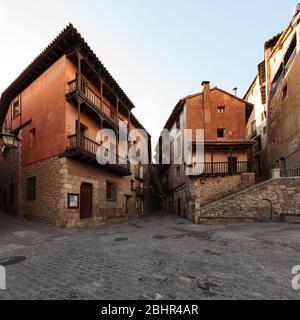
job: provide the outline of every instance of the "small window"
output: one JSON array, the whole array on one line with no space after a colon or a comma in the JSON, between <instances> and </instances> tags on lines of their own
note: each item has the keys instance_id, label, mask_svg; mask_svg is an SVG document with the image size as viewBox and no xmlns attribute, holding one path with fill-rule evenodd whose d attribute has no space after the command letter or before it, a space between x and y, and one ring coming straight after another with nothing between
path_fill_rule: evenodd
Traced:
<instances>
[{"instance_id":1,"label":"small window","mask_svg":"<svg viewBox=\"0 0 300 320\"><path fill-rule=\"evenodd\" d=\"M218 108L218 113L225 113L226 111L226 107L225 106L221 106L219 107Z\"/></svg>"},{"instance_id":2,"label":"small window","mask_svg":"<svg viewBox=\"0 0 300 320\"><path fill-rule=\"evenodd\" d=\"M34 148L36 144L36 129L34 128L33 130L32 128L29 132L30 136L30 148Z\"/></svg>"},{"instance_id":3,"label":"small window","mask_svg":"<svg viewBox=\"0 0 300 320\"><path fill-rule=\"evenodd\" d=\"M28 178L27 179L27 199L28 201L32 201L36 200L36 177L30 177Z\"/></svg>"},{"instance_id":4,"label":"small window","mask_svg":"<svg viewBox=\"0 0 300 320\"><path fill-rule=\"evenodd\" d=\"M116 201L117 199L117 188L116 183L107 181L107 201Z\"/></svg>"},{"instance_id":5,"label":"small window","mask_svg":"<svg viewBox=\"0 0 300 320\"><path fill-rule=\"evenodd\" d=\"M218 129L217 130L217 137L220 138L224 138L225 136L225 129L220 128Z\"/></svg>"},{"instance_id":6,"label":"small window","mask_svg":"<svg viewBox=\"0 0 300 320\"><path fill-rule=\"evenodd\" d=\"M288 87L289 86L285 85L282 91L282 98L285 99L287 97L288 93Z\"/></svg>"},{"instance_id":7,"label":"small window","mask_svg":"<svg viewBox=\"0 0 300 320\"><path fill-rule=\"evenodd\" d=\"M19 98L18 98L14 100L13 103L13 118L15 118L19 116L20 114L20 103Z\"/></svg>"}]
</instances>

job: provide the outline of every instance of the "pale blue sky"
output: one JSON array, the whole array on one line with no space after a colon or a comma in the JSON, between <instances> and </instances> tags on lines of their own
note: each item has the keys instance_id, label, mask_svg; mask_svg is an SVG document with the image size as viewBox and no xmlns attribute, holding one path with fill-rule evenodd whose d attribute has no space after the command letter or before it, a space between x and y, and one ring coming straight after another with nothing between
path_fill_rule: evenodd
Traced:
<instances>
[{"instance_id":1,"label":"pale blue sky","mask_svg":"<svg viewBox=\"0 0 300 320\"><path fill-rule=\"evenodd\" d=\"M2 92L18 75L44 48L68 22L72 22L78 29L136 106L134 113L152 135L154 144L173 107L181 97L199 91L202 80L211 80L212 84L230 91L237 86L242 97L255 75L257 64L263 59L263 45L265 41L285 28L291 17L292 9L297 1L285 0L253 0L249 1L225 0L204 1L200 0L109 0L60 0L28 1L12 0L0 0L0 91Z\"/></svg>"}]
</instances>

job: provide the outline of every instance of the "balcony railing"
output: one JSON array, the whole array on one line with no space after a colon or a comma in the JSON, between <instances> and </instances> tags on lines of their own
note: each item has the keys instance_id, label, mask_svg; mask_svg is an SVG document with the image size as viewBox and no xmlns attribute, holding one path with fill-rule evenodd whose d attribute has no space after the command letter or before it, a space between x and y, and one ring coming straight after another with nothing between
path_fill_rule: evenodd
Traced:
<instances>
[{"instance_id":1,"label":"balcony railing","mask_svg":"<svg viewBox=\"0 0 300 320\"><path fill-rule=\"evenodd\" d=\"M286 169L281 171L281 176L284 177L300 177L300 168L295 168L297 169Z\"/></svg>"},{"instance_id":2,"label":"balcony railing","mask_svg":"<svg viewBox=\"0 0 300 320\"><path fill-rule=\"evenodd\" d=\"M271 97L273 97L276 93L284 78L294 61L296 57L297 53L297 49L295 48L289 59L284 65L285 66L281 66L282 70L276 81L272 83L271 90Z\"/></svg>"},{"instance_id":3,"label":"balcony railing","mask_svg":"<svg viewBox=\"0 0 300 320\"><path fill-rule=\"evenodd\" d=\"M295 59L297 54L297 48L295 48L288 61L285 65L285 73L287 73L287 72L291 66Z\"/></svg>"},{"instance_id":4,"label":"balcony railing","mask_svg":"<svg viewBox=\"0 0 300 320\"><path fill-rule=\"evenodd\" d=\"M216 162L214 163L201 163L192 165L191 167L194 171L194 175L198 176L202 175L207 176L222 175L235 174L239 174L251 172L251 167L249 162L239 162L232 164L231 164L227 162Z\"/></svg>"},{"instance_id":5,"label":"balcony railing","mask_svg":"<svg viewBox=\"0 0 300 320\"><path fill-rule=\"evenodd\" d=\"M78 81L79 80L75 79L68 83L69 89L69 94L76 93L74 92L79 92L79 94L91 104L99 110L105 116L117 124L118 120L117 113L114 109L107 104L106 104L104 100L99 97L82 79L81 81L80 88L78 88Z\"/></svg>"},{"instance_id":6,"label":"balcony railing","mask_svg":"<svg viewBox=\"0 0 300 320\"><path fill-rule=\"evenodd\" d=\"M107 165L113 168L119 168L124 174L129 175L130 173L130 166L127 160L119 156L114 152L105 148L96 142L86 137L81 136L79 143L77 135L72 135L68 137L68 150L71 151L73 150L81 152L85 155L95 160L97 159L97 155L98 151L102 148L103 154L108 158L117 163L111 162L107 164Z\"/></svg>"},{"instance_id":7,"label":"balcony railing","mask_svg":"<svg viewBox=\"0 0 300 320\"><path fill-rule=\"evenodd\" d=\"M283 68L281 73L276 81L272 83L271 94L272 98L275 95L284 78L285 74L285 69Z\"/></svg>"}]
</instances>

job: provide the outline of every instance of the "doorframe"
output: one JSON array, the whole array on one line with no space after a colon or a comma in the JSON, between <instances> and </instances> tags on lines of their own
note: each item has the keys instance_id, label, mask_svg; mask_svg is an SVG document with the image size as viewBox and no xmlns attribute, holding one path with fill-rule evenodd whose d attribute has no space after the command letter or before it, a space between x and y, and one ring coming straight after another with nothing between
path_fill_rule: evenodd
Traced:
<instances>
[{"instance_id":1,"label":"doorframe","mask_svg":"<svg viewBox=\"0 0 300 320\"><path fill-rule=\"evenodd\" d=\"M80 220L86 220L93 219L94 217L94 187L92 183L84 182L82 182L80 186L80 199L79 216ZM91 205L91 213L89 217L83 217L82 210L82 202L83 204L82 197L82 191L84 190L83 187L84 185L92 187L91 188Z\"/></svg>"}]
</instances>

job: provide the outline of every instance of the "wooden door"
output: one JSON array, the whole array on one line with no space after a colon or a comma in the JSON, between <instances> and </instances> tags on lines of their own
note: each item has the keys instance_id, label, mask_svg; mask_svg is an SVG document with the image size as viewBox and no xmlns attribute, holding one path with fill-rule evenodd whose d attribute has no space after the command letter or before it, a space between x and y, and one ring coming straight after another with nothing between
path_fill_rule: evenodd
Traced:
<instances>
[{"instance_id":1,"label":"wooden door","mask_svg":"<svg viewBox=\"0 0 300 320\"><path fill-rule=\"evenodd\" d=\"M86 183L82 183L80 193L80 219L89 219L93 217L93 185L91 184Z\"/></svg>"},{"instance_id":2,"label":"wooden door","mask_svg":"<svg viewBox=\"0 0 300 320\"><path fill-rule=\"evenodd\" d=\"M229 173L237 173L238 169L238 166L237 157L229 157L228 160Z\"/></svg>"}]
</instances>

